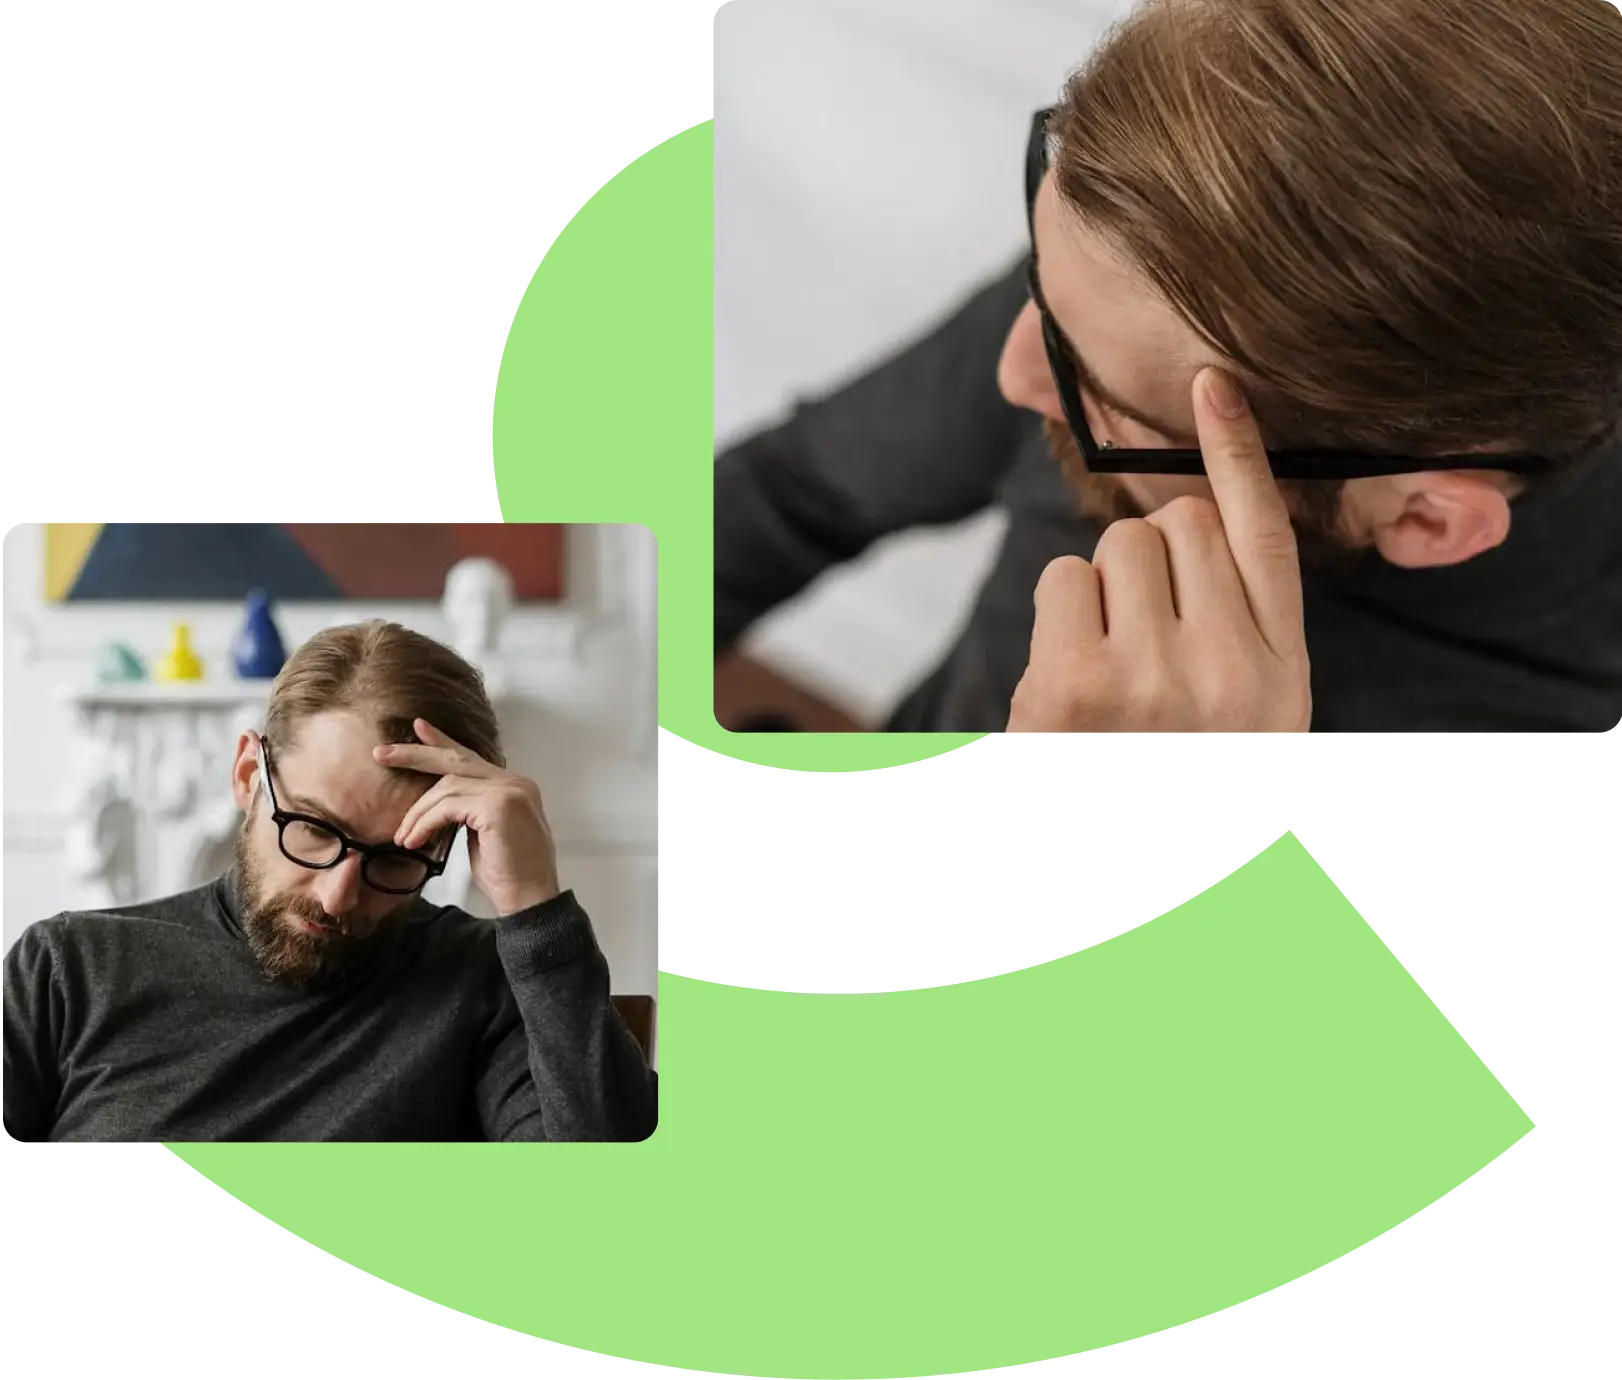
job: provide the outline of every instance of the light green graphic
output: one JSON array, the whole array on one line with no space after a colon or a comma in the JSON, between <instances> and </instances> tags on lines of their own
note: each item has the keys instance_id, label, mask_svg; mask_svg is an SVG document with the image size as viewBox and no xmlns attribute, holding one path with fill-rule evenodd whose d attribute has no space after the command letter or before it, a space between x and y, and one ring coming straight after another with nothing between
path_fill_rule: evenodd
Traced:
<instances>
[{"instance_id":1,"label":"light green graphic","mask_svg":"<svg viewBox=\"0 0 1622 1380\"><path fill-rule=\"evenodd\" d=\"M503 356L495 400L493 439L496 476L506 521L637 521L659 536L659 715L662 726L715 752L776 766L825 771L877 768L919 760L971 741L974 735L733 735L719 728L712 714L713 616L712 567L713 363L712 326L712 140L707 123L663 143L616 176L574 217L547 254L518 308Z\"/></svg>"},{"instance_id":2,"label":"light green graphic","mask_svg":"<svg viewBox=\"0 0 1622 1380\"><path fill-rule=\"evenodd\" d=\"M1086 951L1020 972L943 988L874 995L803 995L732 988L666 975L661 978L662 1120L652 1141L629 1146L184 1146L175 1151L237 1197L321 1248L429 1299L540 1337L644 1361L764 1376L902 1376L993 1367L1086 1350L1175 1325L1267 1291L1359 1246L1447 1193L1527 1132L1532 1124L1291 835L1169 915ZM1019 924L1022 916L988 914L985 925Z\"/></svg>"}]
</instances>

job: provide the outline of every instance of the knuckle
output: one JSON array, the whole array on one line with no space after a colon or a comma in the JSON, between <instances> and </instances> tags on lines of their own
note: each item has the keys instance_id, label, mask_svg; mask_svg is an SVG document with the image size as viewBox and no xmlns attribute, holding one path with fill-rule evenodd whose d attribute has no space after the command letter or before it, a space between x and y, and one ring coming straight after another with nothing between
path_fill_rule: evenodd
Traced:
<instances>
[{"instance_id":1,"label":"knuckle","mask_svg":"<svg viewBox=\"0 0 1622 1380\"><path fill-rule=\"evenodd\" d=\"M1163 532L1202 534L1220 531L1222 526L1220 512L1213 500L1194 495L1184 494L1173 499L1151 516Z\"/></svg>"},{"instance_id":2,"label":"knuckle","mask_svg":"<svg viewBox=\"0 0 1622 1380\"><path fill-rule=\"evenodd\" d=\"M1101 564L1116 557L1125 552L1139 551L1149 545L1159 545L1162 541L1160 533L1151 522L1143 518L1125 518L1110 523L1101 534L1095 547L1094 564Z\"/></svg>"},{"instance_id":3,"label":"knuckle","mask_svg":"<svg viewBox=\"0 0 1622 1380\"><path fill-rule=\"evenodd\" d=\"M1071 585L1085 579L1090 564L1085 558L1075 555L1062 555L1050 561L1045 567L1039 579L1038 588Z\"/></svg>"},{"instance_id":4,"label":"knuckle","mask_svg":"<svg viewBox=\"0 0 1622 1380\"><path fill-rule=\"evenodd\" d=\"M1217 505L1208 499L1184 493L1150 515L1150 519L1163 537L1167 545L1198 550L1226 540Z\"/></svg>"},{"instance_id":5,"label":"knuckle","mask_svg":"<svg viewBox=\"0 0 1622 1380\"><path fill-rule=\"evenodd\" d=\"M1119 545L1144 542L1158 539L1151 523L1146 518L1134 517L1120 519L1110 524L1101 536L1100 541Z\"/></svg>"},{"instance_id":6,"label":"knuckle","mask_svg":"<svg viewBox=\"0 0 1622 1380\"><path fill-rule=\"evenodd\" d=\"M1276 523L1270 522L1253 530L1248 539L1250 548L1257 555L1267 560L1294 561L1298 559L1297 543L1293 527L1288 520L1282 519Z\"/></svg>"}]
</instances>

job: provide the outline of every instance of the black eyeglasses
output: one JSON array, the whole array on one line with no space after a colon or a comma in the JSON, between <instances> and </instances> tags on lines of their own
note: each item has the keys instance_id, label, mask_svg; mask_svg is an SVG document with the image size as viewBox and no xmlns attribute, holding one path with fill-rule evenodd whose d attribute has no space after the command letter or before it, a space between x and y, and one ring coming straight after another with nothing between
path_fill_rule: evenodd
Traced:
<instances>
[{"instance_id":1,"label":"black eyeglasses","mask_svg":"<svg viewBox=\"0 0 1622 1380\"><path fill-rule=\"evenodd\" d=\"M369 845L350 838L330 822L314 816L280 810L271 777L270 744L262 735L258 740L257 754L262 788L270 807L272 820L277 826L280 851L291 861L309 869L326 870L338 865L351 850L362 856L361 875L367 885L378 892L395 895L414 894L445 869L456 828L446 838L439 857L393 845Z\"/></svg>"},{"instance_id":2,"label":"black eyeglasses","mask_svg":"<svg viewBox=\"0 0 1622 1380\"><path fill-rule=\"evenodd\" d=\"M1077 368L1065 339L1043 297L1038 276L1034 220L1036 198L1051 161L1049 123L1053 108L1038 111L1033 119L1026 159L1027 218L1031 249L1028 265L1029 291L1039 313L1046 352L1066 421L1091 471L1098 473L1131 473L1177 475L1204 475L1204 457L1198 449L1123 448L1095 442L1086 419ZM1424 457L1375 455L1339 450L1271 449L1267 452L1272 473L1279 479L1338 480L1440 470L1473 469L1531 473L1549 468L1549 461L1538 456L1478 454Z\"/></svg>"}]
</instances>

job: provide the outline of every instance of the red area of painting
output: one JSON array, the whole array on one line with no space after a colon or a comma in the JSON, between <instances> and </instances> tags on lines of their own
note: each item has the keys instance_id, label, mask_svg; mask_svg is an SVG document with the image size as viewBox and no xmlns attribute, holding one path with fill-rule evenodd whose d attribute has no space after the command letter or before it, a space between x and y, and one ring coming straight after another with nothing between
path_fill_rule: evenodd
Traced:
<instances>
[{"instance_id":1,"label":"red area of painting","mask_svg":"<svg viewBox=\"0 0 1622 1380\"><path fill-rule=\"evenodd\" d=\"M561 524L451 524L460 556L479 555L495 558L514 577L517 598L525 600L553 600L563 597L565 527Z\"/></svg>"},{"instance_id":2,"label":"red area of painting","mask_svg":"<svg viewBox=\"0 0 1622 1380\"><path fill-rule=\"evenodd\" d=\"M448 526L433 524L285 524L286 530L337 584L346 597L365 599L437 599L443 593L444 574L459 556Z\"/></svg>"},{"instance_id":3,"label":"red area of painting","mask_svg":"<svg viewBox=\"0 0 1622 1380\"><path fill-rule=\"evenodd\" d=\"M563 590L563 526L555 524L283 524L286 531L339 585L346 597L362 599L438 599L442 596L446 572L462 558L473 555L488 556L500 562L513 577L517 597L522 600L550 600L560 598Z\"/></svg>"}]
</instances>

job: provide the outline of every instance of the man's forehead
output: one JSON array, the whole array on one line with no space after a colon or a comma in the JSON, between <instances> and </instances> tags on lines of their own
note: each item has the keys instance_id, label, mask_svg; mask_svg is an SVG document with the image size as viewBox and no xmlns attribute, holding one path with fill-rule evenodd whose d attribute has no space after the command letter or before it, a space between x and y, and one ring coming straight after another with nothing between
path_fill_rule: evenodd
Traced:
<instances>
[{"instance_id":1,"label":"man's forehead","mask_svg":"<svg viewBox=\"0 0 1622 1380\"><path fill-rule=\"evenodd\" d=\"M318 794L333 800L343 797L351 799L410 802L422 794L432 783L432 778L392 770L365 758L357 761L341 759L295 747L291 753L275 752L274 765L278 787L286 781L286 788L308 795Z\"/></svg>"},{"instance_id":2,"label":"man's forehead","mask_svg":"<svg viewBox=\"0 0 1622 1380\"><path fill-rule=\"evenodd\" d=\"M1118 248L1088 226L1059 199L1050 173L1041 187L1036 206L1036 235L1043 296L1083 369L1101 393L1162 424L1155 428L1169 435L1193 435L1192 382L1202 367L1221 361Z\"/></svg>"},{"instance_id":3,"label":"man's forehead","mask_svg":"<svg viewBox=\"0 0 1622 1380\"><path fill-rule=\"evenodd\" d=\"M364 843L383 844L392 842L395 830L422 790L398 780L379 789L370 788L368 784L354 777L346 781L330 777L313 785L300 782L301 789L281 788L279 802L284 810L311 815L337 827L354 839Z\"/></svg>"},{"instance_id":4,"label":"man's forehead","mask_svg":"<svg viewBox=\"0 0 1622 1380\"><path fill-rule=\"evenodd\" d=\"M1091 270L1102 284L1116 283L1124 293L1145 285L1139 271L1121 248L1093 228L1060 196L1053 172L1048 172L1040 186L1036 206L1036 216L1039 244L1044 255L1061 255Z\"/></svg>"},{"instance_id":5,"label":"man's forehead","mask_svg":"<svg viewBox=\"0 0 1622 1380\"><path fill-rule=\"evenodd\" d=\"M292 724L287 736L291 741L279 745L282 751L309 755L369 757L371 749L380 739L375 727L368 717L349 709L333 709L305 715Z\"/></svg>"},{"instance_id":6,"label":"man's forehead","mask_svg":"<svg viewBox=\"0 0 1622 1380\"><path fill-rule=\"evenodd\" d=\"M282 794L328 816L334 823L348 824L363 832L390 832L408 807L432 785L432 778L384 767L372 759L372 749L381 740L368 724L334 722L350 716L323 714L311 717L296 727L288 744L272 743L276 787Z\"/></svg>"}]
</instances>

